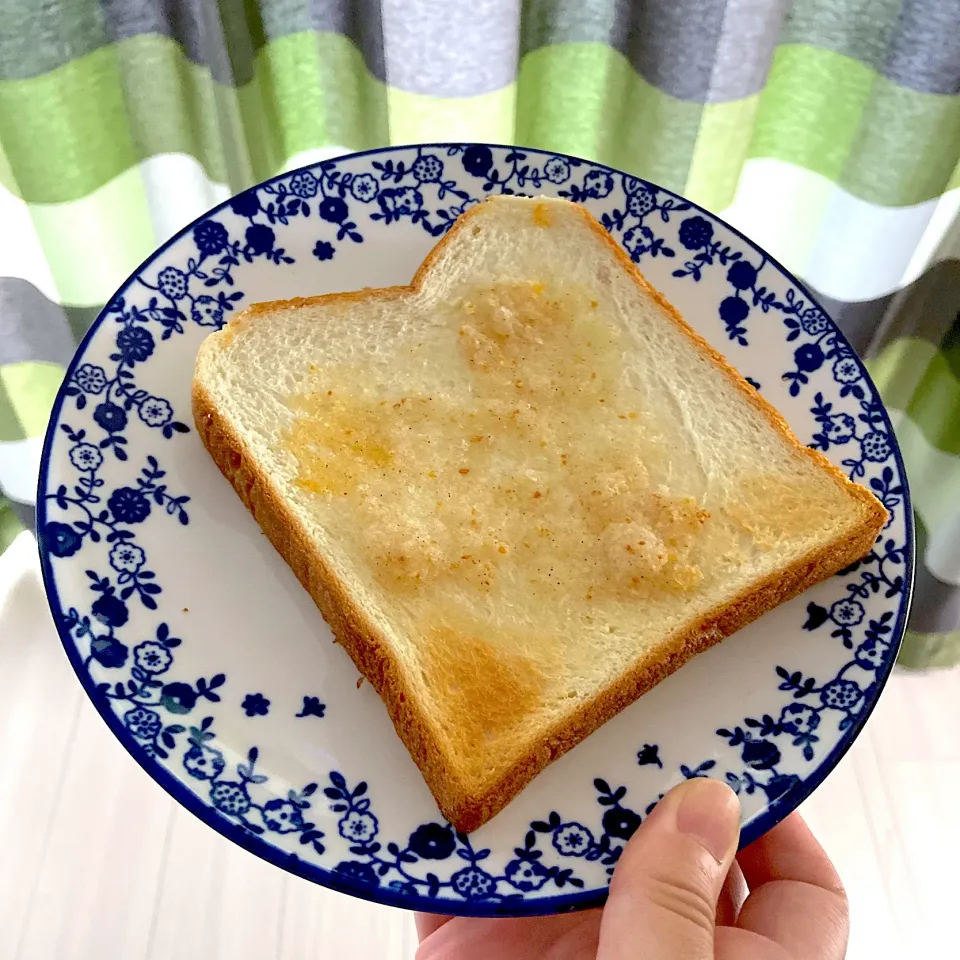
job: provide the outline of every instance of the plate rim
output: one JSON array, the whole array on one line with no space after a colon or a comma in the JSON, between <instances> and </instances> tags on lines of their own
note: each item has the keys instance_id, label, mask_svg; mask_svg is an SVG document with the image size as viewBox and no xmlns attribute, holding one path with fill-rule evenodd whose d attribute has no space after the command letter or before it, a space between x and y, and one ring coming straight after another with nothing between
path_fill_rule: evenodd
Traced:
<instances>
[{"instance_id":1,"label":"plate rim","mask_svg":"<svg viewBox=\"0 0 960 960\"><path fill-rule=\"evenodd\" d=\"M47 520L46 494L51 456L70 379L104 321L110 304L137 276L200 223L227 207L239 193L255 190L324 164L420 148L444 149L477 145L499 150L522 150L579 162L618 176L628 175L684 203L718 223L759 253L831 320L844 344L850 349L867 384L880 401L885 426L893 438L892 453L901 479L906 543L903 599L892 631L891 654L881 677L878 672L876 695L811 774L741 827L739 848L746 847L793 813L829 776L857 740L880 699L896 663L913 604L916 544L912 500L905 465L890 415L865 364L831 314L791 271L737 228L699 204L663 186L609 165L559 151L484 141L447 141L392 145L351 152L284 171L248 187L204 211L161 244L130 273L115 290L76 347L54 401L44 435L37 488L36 527L39 531ZM125 750L154 781L183 808L221 835L250 853L290 873L321 886L368 901L407 910L481 918L547 916L603 906L607 899L609 888L504 903L433 898L368 885L282 851L220 814L160 763L146 755L127 730L119 716L95 696L95 686L70 635L62 626L63 609L50 555L38 535L37 541L44 592L62 647L89 701Z\"/></svg>"}]
</instances>

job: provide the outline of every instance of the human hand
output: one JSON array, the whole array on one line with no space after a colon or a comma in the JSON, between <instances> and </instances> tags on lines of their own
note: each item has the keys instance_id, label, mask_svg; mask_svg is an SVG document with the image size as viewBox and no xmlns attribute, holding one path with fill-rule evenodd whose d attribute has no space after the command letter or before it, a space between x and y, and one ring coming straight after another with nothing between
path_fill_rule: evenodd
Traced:
<instances>
[{"instance_id":1,"label":"human hand","mask_svg":"<svg viewBox=\"0 0 960 960\"><path fill-rule=\"evenodd\" d=\"M416 960L704 960L843 960L848 932L847 900L832 864L798 814L794 814L735 857L739 830L739 804L733 792L717 780L688 780L665 796L627 844L615 871L605 908L543 918L503 919L453 918L419 913L416 919L421 942Z\"/></svg>"}]
</instances>

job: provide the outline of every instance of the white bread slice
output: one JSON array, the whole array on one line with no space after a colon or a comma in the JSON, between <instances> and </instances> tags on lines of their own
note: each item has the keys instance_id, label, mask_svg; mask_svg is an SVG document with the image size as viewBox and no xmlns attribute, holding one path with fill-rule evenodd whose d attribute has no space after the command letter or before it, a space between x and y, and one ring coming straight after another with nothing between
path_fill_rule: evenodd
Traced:
<instances>
[{"instance_id":1,"label":"white bread slice","mask_svg":"<svg viewBox=\"0 0 960 960\"><path fill-rule=\"evenodd\" d=\"M782 419L650 286L589 212L566 201L495 198L465 213L427 258L410 286L254 305L202 344L197 360L192 399L199 433L217 464L311 595L361 672L373 683L444 814L460 830L471 831L494 815L543 768L689 659L766 611L866 554L887 519L881 503L793 436Z\"/></svg>"}]
</instances>

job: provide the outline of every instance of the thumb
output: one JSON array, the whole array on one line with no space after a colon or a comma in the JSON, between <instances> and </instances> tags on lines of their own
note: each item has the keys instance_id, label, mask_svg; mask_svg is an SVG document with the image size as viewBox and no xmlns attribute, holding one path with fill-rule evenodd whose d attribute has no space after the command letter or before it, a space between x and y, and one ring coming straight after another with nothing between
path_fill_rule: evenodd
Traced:
<instances>
[{"instance_id":1,"label":"thumb","mask_svg":"<svg viewBox=\"0 0 960 960\"><path fill-rule=\"evenodd\" d=\"M713 960L716 909L723 882L735 856L739 831L739 802L733 791L719 781L697 778L682 783L663 798L629 842L616 867L602 920L597 960Z\"/></svg>"}]
</instances>

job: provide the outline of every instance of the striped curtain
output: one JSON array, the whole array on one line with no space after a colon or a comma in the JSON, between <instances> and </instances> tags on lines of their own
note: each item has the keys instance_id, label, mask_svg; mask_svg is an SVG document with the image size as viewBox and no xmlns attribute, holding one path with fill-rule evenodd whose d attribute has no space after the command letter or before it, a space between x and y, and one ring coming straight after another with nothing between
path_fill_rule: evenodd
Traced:
<instances>
[{"instance_id":1,"label":"striped curtain","mask_svg":"<svg viewBox=\"0 0 960 960\"><path fill-rule=\"evenodd\" d=\"M114 289L159 243L214 203L260 179L337 153L391 143L446 140L513 142L581 155L639 174L709 207L761 244L816 291L867 361L894 415L912 486L920 532L917 594L903 661L916 667L960 663L960 77L960 0L0 0L0 491L0 546L31 520L41 440L54 393L78 340Z\"/></svg>"}]
</instances>

